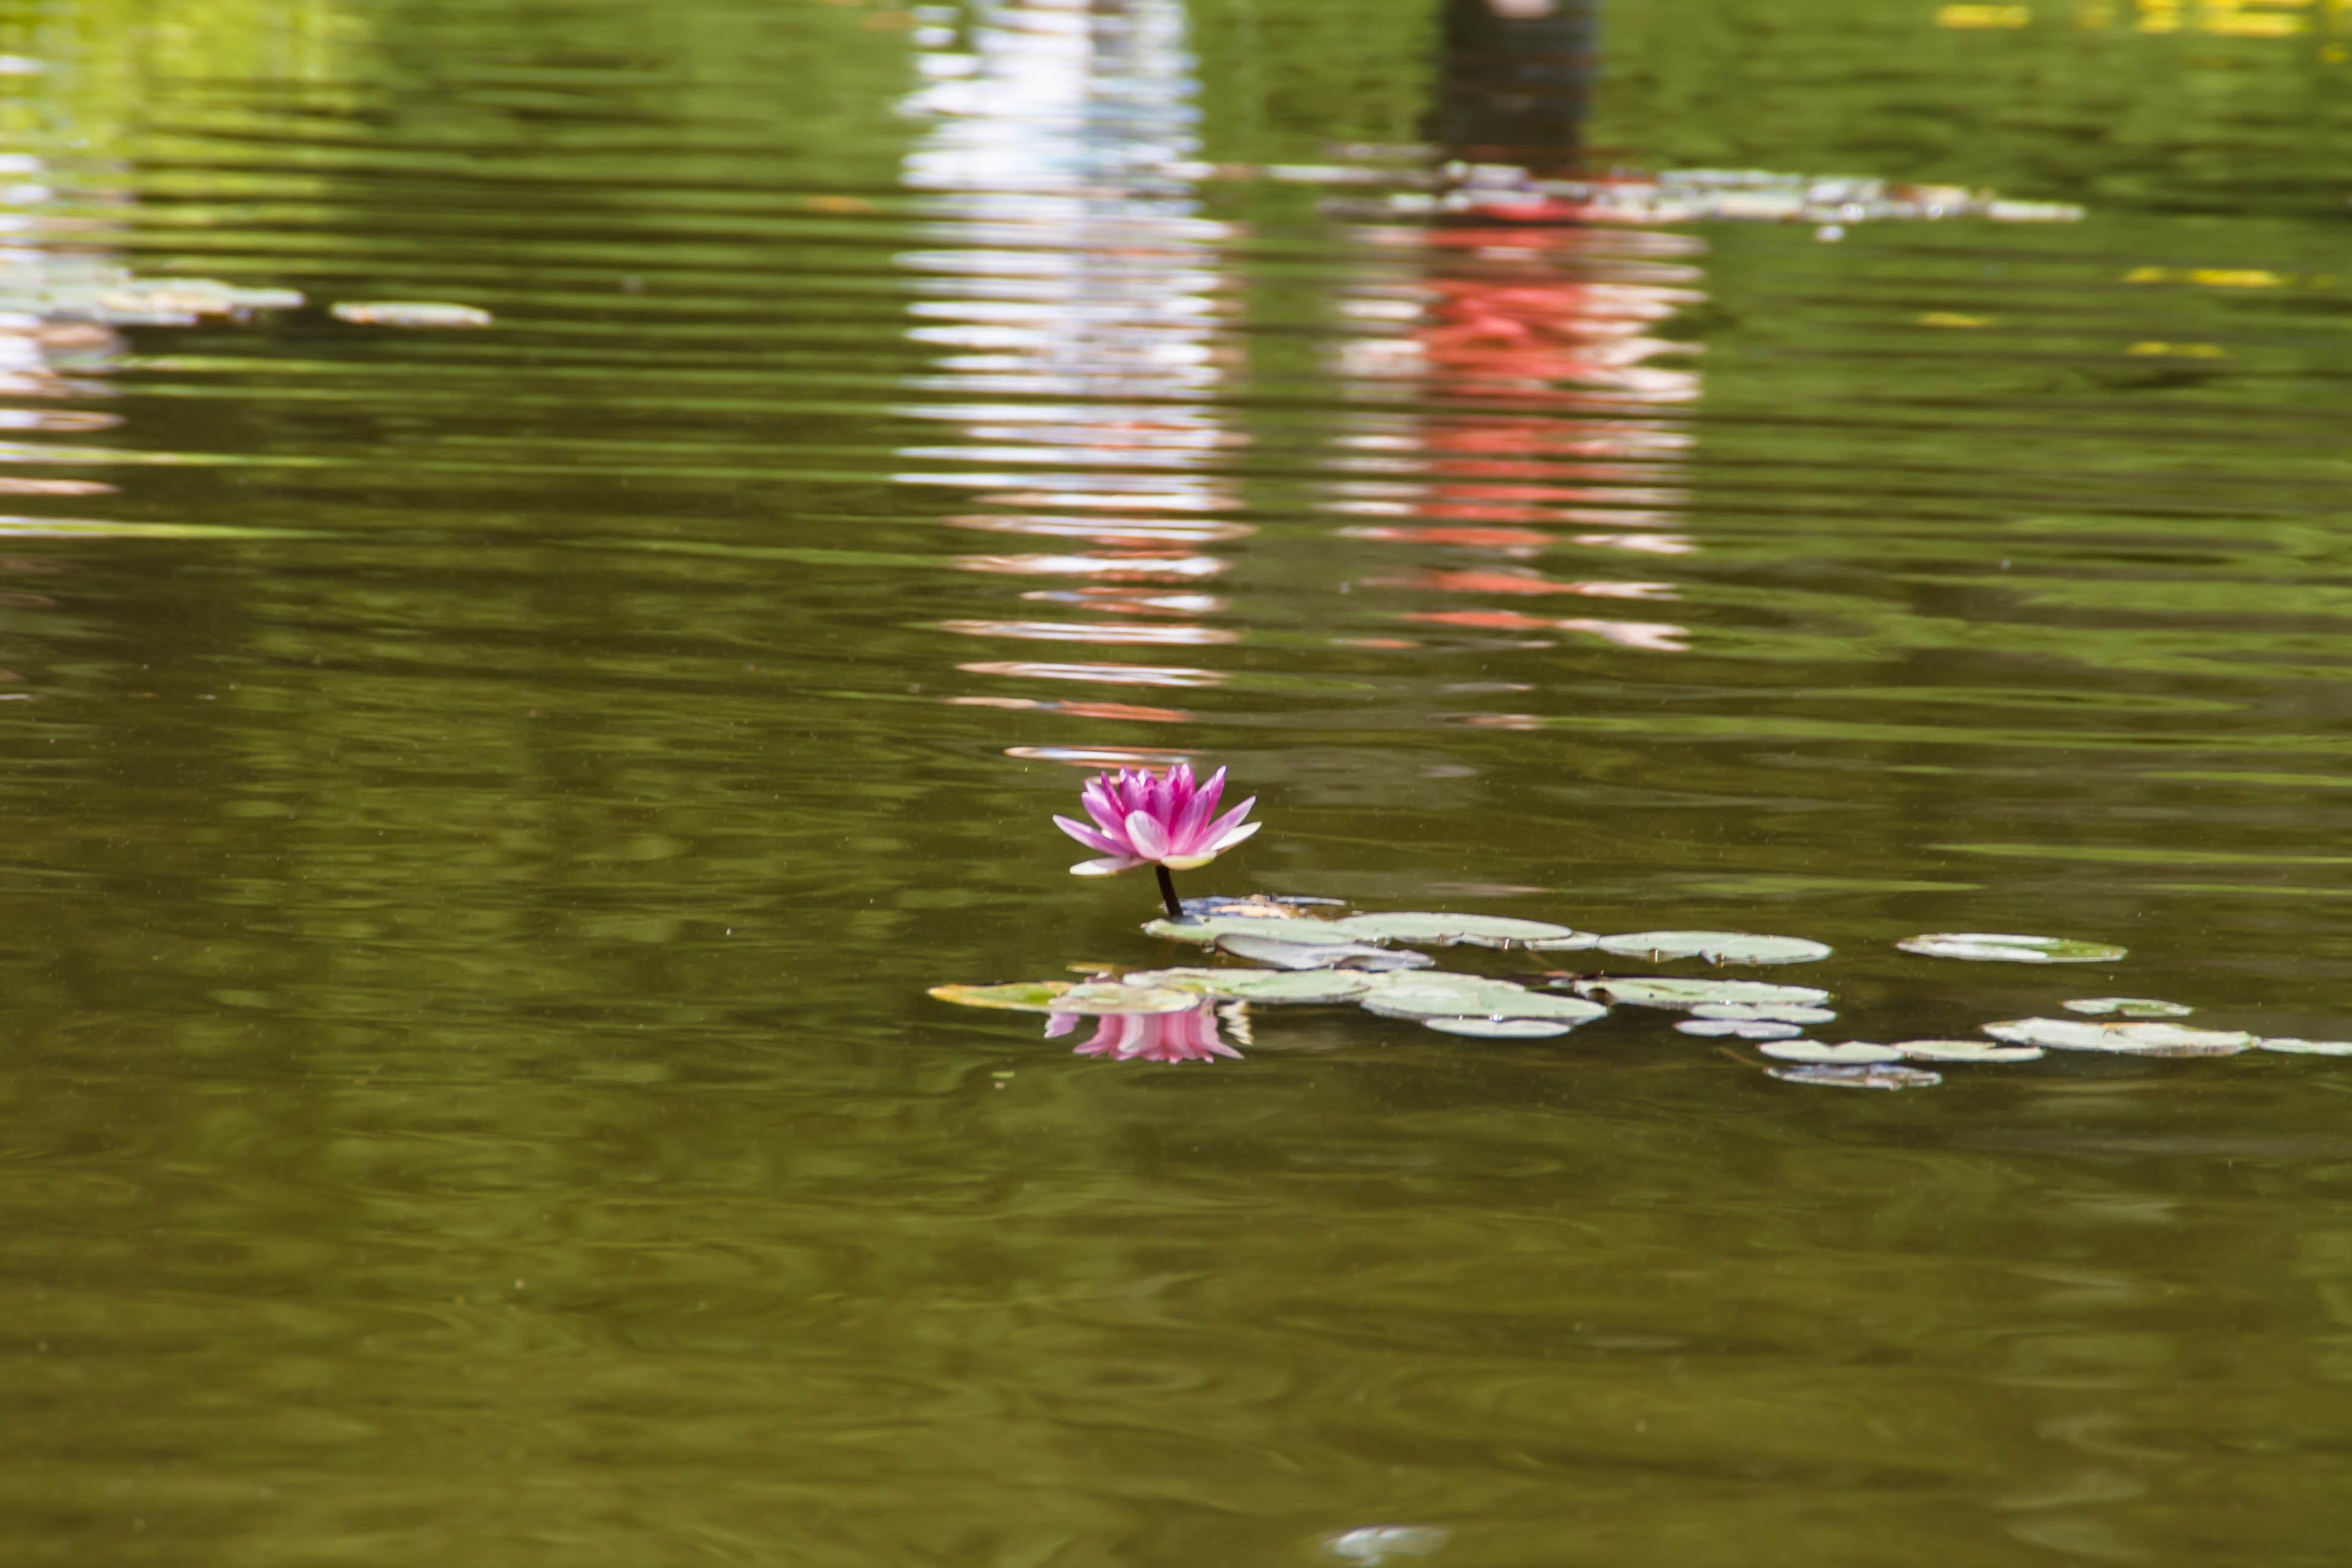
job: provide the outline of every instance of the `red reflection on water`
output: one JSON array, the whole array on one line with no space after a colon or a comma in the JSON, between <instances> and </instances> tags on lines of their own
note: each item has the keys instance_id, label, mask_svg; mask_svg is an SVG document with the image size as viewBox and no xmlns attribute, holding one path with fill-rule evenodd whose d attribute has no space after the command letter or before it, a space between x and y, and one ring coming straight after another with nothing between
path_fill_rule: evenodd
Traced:
<instances>
[{"instance_id":1,"label":"red reflection on water","mask_svg":"<svg viewBox=\"0 0 2352 1568\"><path fill-rule=\"evenodd\" d=\"M1406 579L1376 579L1367 585L1424 588L1445 592L1497 594L1519 595L1570 595L1591 597L1658 600L1677 597L1673 584L1649 582L1581 581L1559 581L1525 569L1497 569L1421 572Z\"/></svg>"},{"instance_id":2,"label":"red reflection on water","mask_svg":"<svg viewBox=\"0 0 2352 1568\"><path fill-rule=\"evenodd\" d=\"M1074 1054L1165 1063L1212 1060L1219 1057L1241 1060L1241 1053L1222 1039L1213 1003L1206 1003L1192 1011L1171 1014L1108 1016L1097 1019L1095 1036L1074 1047ZM1074 1032L1080 1020L1077 1015L1051 1014L1045 1034L1051 1039Z\"/></svg>"},{"instance_id":3,"label":"red reflection on water","mask_svg":"<svg viewBox=\"0 0 2352 1568\"><path fill-rule=\"evenodd\" d=\"M1675 624L1623 622L1589 618L1552 620L1506 610L1462 610L1405 613L1401 618L1416 623L1509 630L1564 630L1594 636L1632 649L1664 652L1686 651L1688 629Z\"/></svg>"}]
</instances>

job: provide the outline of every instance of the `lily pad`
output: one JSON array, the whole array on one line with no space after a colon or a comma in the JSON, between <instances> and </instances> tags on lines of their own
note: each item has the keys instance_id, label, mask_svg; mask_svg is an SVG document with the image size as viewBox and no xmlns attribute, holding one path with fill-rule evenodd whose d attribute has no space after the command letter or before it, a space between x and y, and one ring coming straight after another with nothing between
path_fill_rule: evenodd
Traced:
<instances>
[{"instance_id":1,"label":"lily pad","mask_svg":"<svg viewBox=\"0 0 2352 1568\"><path fill-rule=\"evenodd\" d=\"M2192 1006L2150 998L2123 997L2099 997L2065 1000L2061 1005L2070 1011L2093 1016L2117 1016L2126 1018L2162 1018L2189 1016L2196 1010Z\"/></svg>"},{"instance_id":2,"label":"lily pad","mask_svg":"<svg viewBox=\"0 0 2352 1568\"><path fill-rule=\"evenodd\" d=\"M478 328L492 325L491 312L474 307L436 301L353 301L338 303L330 308L333 317L350 323L418 328Z\"/></svg>"},{"instance_id":3,"label":"lily pad","mask_svg":"<svg viewBox=\"0 0 2352 1568\"><path fill-rule=\"evenodd\" d=\"M1890 1047L1907 1058L1944 1062L2012 1063L2040 1059L2044 1054L2041 1047L2028 1045L1995 1044L1979 1040L1921 1039L1892 1043Z\"/></svg>"},{"instance_id":4,"label":"lily pad","mask_svg":"<svg viewBox=\"0 0 2352 1568\"><path fill-rule=\"evenodd\" d=\"M1770 1077L1793 1083L1892 1090L1938 1086L1942 1081L1941 1074L1898 1065L1808 1065L1767 1069Z\"/></svg>"},{"instance_id":5,"label":"lily pad","mask_svg":"<svg viewBox=\"0 0 2352 1568\"><path fill-rule=\"evenodd\" d=\"M1903 951L1927 956L1984 962L2009 962L2041 964L2114 962L2126 956L2127 950L2122 946L2067 939L2000 933L1958 932L1928 934L1902 940L1895 944Z\"/></svg>"},{"instance_id":6,"label":"lily pad","mask_svg":"<svg viewBox=\"0 0 2352 1568\"><path fill-rule=\"evenodd\" d=\"M1654 931L1603 936L1596 943L1601 951L1654 963L1687 958L1700 958L1715 963L1770 964L1819 961L1833 952L1827 944L1798 938L1711 931Z\"/></svg>"},{"instance_id":7,"label":"lily pad","mask_svg":"<svg viewBox=\"0 0 2352 1568\"><path fill-rule=\"evenodd\" d=\"M1271 1004L1312 1004L1353 1001L1371 985L1371 976L1356 970L1317 970L1300 973L1233 969L1178 968L1165 970L1132 972L1122 977L1122 984L1187 992L1197 994Z\"/></svg>"},{"instance_id":8,"label":"lily pad","mask_svg":"<svg viewBox=\"0 0 2352 1568\"><path fill-rule=\"evenodd\" d=\"M1695 1017L1678 1022L1674 1026L1678 1032L1699 1037L1727 1037L1758 1041L1792 1039L1802 1035L1804 1027L1798 1024L1768 1019Z\"/></svg>"},{"instance_id":9,"label":"lily pad","mask_svg":"<svg viewBox=\"0 0 2352 1568\"><path fill-rule=\"evenodd\" d=\"M1073 983L1054 981L1017 983L992 985L946 984L930 988L929 994L957 1005L986 1008L1098 1016L1171 1014L1192 1010L1202 1005L1201 995L1181 991L1110 982Z\"/></svg>"},{"instance_id":10,"label":"lily pad","mask_svg":"<svg viewBox=\"0 0 2352 1568\"><path fill-rule=\"evenodd\" d=\"M1360 913L1330 922L1334 928L1358 939L1444 945L1468 944L1496 948L1524 947L1545 951L1574 951L1591 947L1598 939L1593 934L1547 922L1507 917L1412 911Z\"/></svg>"},{"instance_id":11,"label":"lily pad","mask_svg":"<svg viewBox=\"0 0 2352 1568\"><path fill-rule=\"evenodd\" d=\"M1862 1042L1832 1044L1802 1039L1789 1039L1762 1044L1759 1048L1765 1054L1782 1060L1825 1066L1862 1066L1892 1063L1901 1060L1902 1053L1888 1047Z\"/></svg>"},{"instance_id":12,"label":"lily pad","mask_svg":"<svg viewBox=\"0 0 2352 1568\"><path fill-rule=\"evenodd\" d=\"M1298 971L1345 967L1366 971L1383 971L1424 968L1435 962L1423 953L1399 952L1373 945L1355 942L1294 942L1271 934L1235 931L1219 936L1216 947L1243 959L1285 970Z\"/></svg>"},{"instance_id":13,"label":"lily pad","mask_svg":"<svg viewBox=\"0 0 2352 1568\"><path fill-rule=\"evenodd\" d=\"M1601 977L1574 981L1571 987L1578 994L1599 1002L1679 1009L1707 1004L1740 1003L1814 1006L1830 1000L1830 993L1817 988L1752 981L1729 981L1644 976L1641 977Z\"/></svg>"},{"instance_id":14,"label":"lily pad","mask_svg":"<svg viewBox=\"0 0 2352 1568\"><path fill-rule=\"evenodd\" d=\"M1430 1029L1459 1036L1496 1038L1531 1038L1555 1037L1567 1034L1575 1026L1571 1023L1544 1018L1470 1016L1453 1016L1424 1017L1420 1021Z\"/></svg>"},{"instance_id":15,"label":"lily pad","mask_svg":"<svg viewBox=\"0 0 2352 1568\"><path fill-rule=\"evenodd\" d=\"M1472 1016L1546 1019L1573 1025L1602 1016L1608 1009L1591 1002L1551 993L1532 991L1509 982L1473 976L1433 973L1384 977L1360 999L1366 1009L1380 1016L1418 1019Z\"/></svg>"},{"instance_id":16,"label":"lily pad","mask_svg":"<svg viewBox=\"0 0 2352 1568\"><path fill-rule=\"evenodd\" d=\"M2259 1049L2275 1052L2327 1056L2352 1056L2352 1042L2334 1041L2318 1041L2288 1037L2262 1037L2256 1043Z\"/></svg>"},{"instance_id":17,"label":"lily pad","mask_svg":"<svg viewBox=\"0 0 2352 1568\"><path fill-rule=\"evenodd\" d=\"M2204 1030L2162 1022L2130 1022L2098 1024L2037 1017L1984 1025L1982 1031L1999 1040L2049 1048L2157 1056L2209 1056L2234 1054L2253 1047L2257 1037L2246 1032Z\"/></svg>"},{"instance_id":18,"label":"lily pad","mask_svg":"<svg viewBox=\"0 0 2352 1568\"><path fill-rule=\"evenodd\" d=\"M1335 922L1307 918L1262 917L1221 915L1174 921L1162 917L1144 924L1147 934L1207 945L1215 943L1220 937L1232 933L1259 935L1296 943L1348 943L1357 939L1335 929Z\"/></svg>"},{"instance_id":19,"label":"lily pad","mask_svg":"<svg viewBox=\"0 0 2352 1568\"><path fill-rule=\"evenodd\" d=\"M1832 1021L1837 1016L1833 1010L1805 1005L1744 1003L1703 1003L1693 1005L1690 1010L1694 1018L1706 1020L1759 1021L1806 1025Z\"/></svg>"}]
</instances>

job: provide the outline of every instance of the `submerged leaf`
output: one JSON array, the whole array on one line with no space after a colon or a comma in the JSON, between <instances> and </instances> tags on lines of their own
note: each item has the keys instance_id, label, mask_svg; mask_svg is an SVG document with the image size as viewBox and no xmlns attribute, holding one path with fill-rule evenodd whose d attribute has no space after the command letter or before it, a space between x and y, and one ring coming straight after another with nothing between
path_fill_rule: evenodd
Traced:
<instances>
[{"instance_id":1,"label":"submerged leaf","mask_svg":"<svg viewBox=\"0 0 2352 1568\"><path fill-rule=\"evenodd\" d=\"M2352 1056L2352 1042L2334 1041L2318 1041L2288 1037L2262 1037L2257 1042L2257 1047L2263 1050L2292 1054L2305 1054L2328 1056Z\"/></svg>"},{"instance_id":2,"label":"submerged leaf","mask_svg":"<svg viewBox=\"0 0 2352 1568\"><path fill-rule=\"evenodd\" d=\"M1367 971L1406 970L1431 966L1435 961L1424 953L1400 952L1368 944L1344 942L1301 943L1258 932L1228 932L1217 938L1216 946L1223 951L1252 962L1294 971L1346 967Z\"/></svg>"},{"instance_id":3,"label":"submerged leaf","mask_svg":"<svg viewBox=\"0 0 2352 1568\"><path fill-rule=\"evenodd\" d=\"M1701 1003L1690 1007L1693 1017L1696 1019L1759 1021L1807 1025L1832 1021L1837 1016L1833 1010L1805 1005L1754 1003Z\"/></svg>"},{"instance_id":4,"label":"submerged leaf","mask_svg":"<svg viewBox=\"0 0 2352 1568\"><path fill-rule=\"evenodd\" d=\"M1601 977L1573 981L1572 989L1579 994L1600 1002L1680 1009L1706 1004L1736 1003L1813 1006L1829 1001L1830 993L1817 988L1752 981L1731 981L1643 976L1639 977Z\"/></svg>"},{"instance_id":5,"label":"submerged leaf","mask_svg":"<svg viewBox=\"0 0 2352 1568\"><path fill-rule=\"evenodd\" d=\"M1893 1090L1934 1087L1943 1082L1940 1075L1932 1071L1894 1065L1811 1065L1768 1068L1769 1077L1794 1083Z\"/></svg>"},{"instance_id":6,"label":"submerged leaf","mask_svg":"<svg viewBox=\"0 0 2352 1568\"><path fill-rule=\"evenodd\" d=\"M2114 1015L2127 1018L2161 1018L2189 1016L2196 1010L2191 1006L2156 999L2129 997L2100 997L2066 1000L2061 1005L2073 1012L2096 1016Z\"/></svg>"},{"instance_id":7,"label":"submerged leaf","mask_svg":"<svg viewBox=\"0 0 2352 1568\"><path fill-rule=\"evenodd\" d=\"M1759 1048L1765 1054L1780 1059L1819 1065L1858 1066L1891 1063L1901 1059L1902 1053L1888 1047L1862 1042L1832 1044L1802 1039L1790 1039L1763 1044Z\"/></svg>"},{"instance_id":8,"label":"submerged leaf","mask_svg":"<svg viewBox=\"0 0 2352 1568\"><path fill-rule=\"evenodd\" d=\"M1427 1028L1459 1036L1497 1038L1532 1038L1556 1037L1569 1033L1575 1025L1555 1019L1472 1016L1456 1016L1424 1017L1421 1020Z\"/></svg>"},{"instance_id":9,"label":"submerged leaf","mask_svg":"<svg viewBox=\"0 0 2352 1568\"><path fill-rule=\"evenodd\" d=\"M966 1006L1089 1016L1169 1014L1191 1010L1202 1005L1200 995L1181 991L1107 982L1076 984L1055 981L1003 984L994 985L945 984L930 988L929 994L941 1000Z\"/></svg>"},{"instance_id":10,"label":"submerged leaf","mask_svg":"<svg viewBox=\"0 0 2352 1568\"><path fill-rule=\"evenodd\" d=\"M1804 1033L1801 1025L1770 1019L1696 1017L1677 1022L1674 1026L1678 1032L1699 1037L1728 1037L1758 1041L1793 1039Z\"/></svg>"},{"instance_id":11,"label":"submerged leaf","mask_svg":"<svg viewBox=\"0 0 2352 1568\"><path fill-rule=\"evenodd\" d=\"M2031 963L2074 963L2109 962L2123 958L2128 950L2122 946L2067 939L2000 933L1934 933L1906 939L1895 943L1900 950L1920 955L1982 962L2009 962Z\"/></svg>"},{"instance_id":12,"label":"submerged leaf","mask_svg":"<svg viewBox=\"0 0 2352 1568\"><path fill-rule=\"evenodd\" d=\"M1603 936L1596 943L1603 952L1656 962L1696 957L1716 963L1771 964L1816 961L1828 957L1832 950L1828 945L1804 939L1716 931L1654 931Z\"/></svg>"},{"instance_id":13,"label":"submerged leaf","mask_svg":"<svg viewBox=\"0 0 2352 1568\"><path fill-rule=\"evenodd\" d=\"M2053 1048L2157 1056L2205 1056L2234 1054L2254 1047L2256 1037L2246 1032L2203 1030L2161 1022L2134 1022L2098 1024L2035 1017L1985 1025L1982 1031L1999 1040Z\"/></svg>"},{"instance_id":14,"label":"submerged leaf","mask_svg":"<svg viewBox=\"0 0 2352 1568\"><path fill-rule=\"evenodd\" d=\"M1300 973L1270 972L1264 970L1180 968L1164 970L1133 972L1122 977L1122 984L1188 992L1192 994L1272 1004L1311 1004L1352 1001L1371 985L1371 976L1355 970L1316 970Z\"/></svg>"},{"instance_id":15,"label":"submerged leaf","mask_svg":"<svg viewBox=\"0 0 2352 1568\"><path fill-rule=\"evenodd\" d=\"M1526 947L1545 951L1570 951L1591 947L1597 938L1565 926L1507 917L1412 911L1390 911L1351 915L1332 922L1334 928L1361 940L1453 945L1462 943L1497 948Z\"/></svg>"},{"instance_id":16,"label":"submerged leaf","mask_svg":"<svg viewBox=\"0 0 2352 1568\"><path fill-rule=\"evenodd\" d=\"M1945 1062L2011 1063L2040 1059L2045 1053L2035 1046L1994 1044L1978 1040L1923 1039L1895 1042L1889 1047L1907 1058Z\"/></svg>"}]
</instances>

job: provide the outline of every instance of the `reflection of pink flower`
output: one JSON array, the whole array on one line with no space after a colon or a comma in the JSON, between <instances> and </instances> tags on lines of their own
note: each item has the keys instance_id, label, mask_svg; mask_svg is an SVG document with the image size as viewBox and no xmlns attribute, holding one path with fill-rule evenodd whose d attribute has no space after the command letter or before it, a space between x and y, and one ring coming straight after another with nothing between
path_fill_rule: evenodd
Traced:
<instances>
[{"instance_id":1,"label":"reflection of pink flower","mask_svg":"<svg viewBox=\"0 0 2352 1568\"><path fill-rule=\"evenodd\" d=\"M1087 847L1107 852L1105 857L1072 866L1073 875L1109 875L1150 863L1181 870L1203 865L1257 831L1262 823L1242 824L1255 802L1255 796L1212 820L1223 786L1226 771L1221 768L1204 785L1196 785L1189 763L1178 763L1158 778L1146 770L1122 768L1115 777L1106 772L1086 785L1081 797L1093 826L1057 816L1053 819L1063 831Z\"/></svg>"},{"instance_id":2,"label":"reflection of pink flower","mask_svg":"<svg viewBox=\"0 0 2352 1568\"><path fill-rule=\"evenodd\" d=\"M1242 1054L1221 1039L1213 1004L1205 1003L1192 1011L1169 1014L1106 1016L1098 1018L1094 1037L1074 1047L1075 1054L1169 1063L1212 1059L1217 1056L1238 1059ZM1075 1030L1078 1015L1056 1014L1051 1016L1045 1030L1047 1037L1057 1037Z\"/></svg>"}]
</instances>

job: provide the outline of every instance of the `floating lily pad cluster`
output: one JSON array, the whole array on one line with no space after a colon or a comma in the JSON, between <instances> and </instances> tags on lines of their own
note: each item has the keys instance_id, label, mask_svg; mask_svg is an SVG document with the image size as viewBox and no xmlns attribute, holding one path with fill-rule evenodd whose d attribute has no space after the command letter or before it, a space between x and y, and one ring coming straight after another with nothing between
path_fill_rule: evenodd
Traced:
<instances>
[{"instance_id":1,"label":"floating lily pad cluster","mask_svg":"<svg viewBox=\"0 0 2352 1568\"><path fill-rule=\"evenodd\" d=\"M1697 959L1718 967L1811 963L1832 955L1828 945L1794 937L1706 931L1653 931L1606 936L1536 920L1407 910L1330 916L1314 900L1192 900L1181 918L1151 920L1146 933L1202 947L1258 967L1198 965L1138 970L1085 980L937 986L930 994L959 1005L1053 1014L1049 1033L1066 1032L1080 1017L1105 1019L1106 1033L1078 1050L1161 1060L1207 1059L1216 1014L1246 1043L1248 1005L1350 1005L1452 1035L1508 1040L1556 1037L1622 1006L1680 1012L1679 1033L1753 1041L1776 1065L1769 1072L1788 1082L1879 1089L1931 1087L1942 1078L1925 1065L1990 1065L2034 1061L2050 1049L2171 1057L2229 1055L2257 1048L2297 1054L2352 1055L2352 1043L2279 1038L2177 1024L2194 1009L2161 999L2107 995L2063 1001L2074 1018L2029 1017L1983 1024L1985 1038L1831 1043L1804 1037L1807 1029L1836 1019L1829 991L1801 984L1710 976L1531 973L1524 981L1440 970L1425 949L1468 945L1531 955L1594 952L1656 963ZM2098 942L1963 931L1907 938L1895 945L1918 956L2042 965L2116 962L2127 950ZM1161 1017L1191 1044L1156 1048L1146 1020ZM1102 1040L1115 1034L1118 1050L1107 1053ZM1219 1041L1213 1054L1236 1055Z\"/></svg>"}]
</instances>

